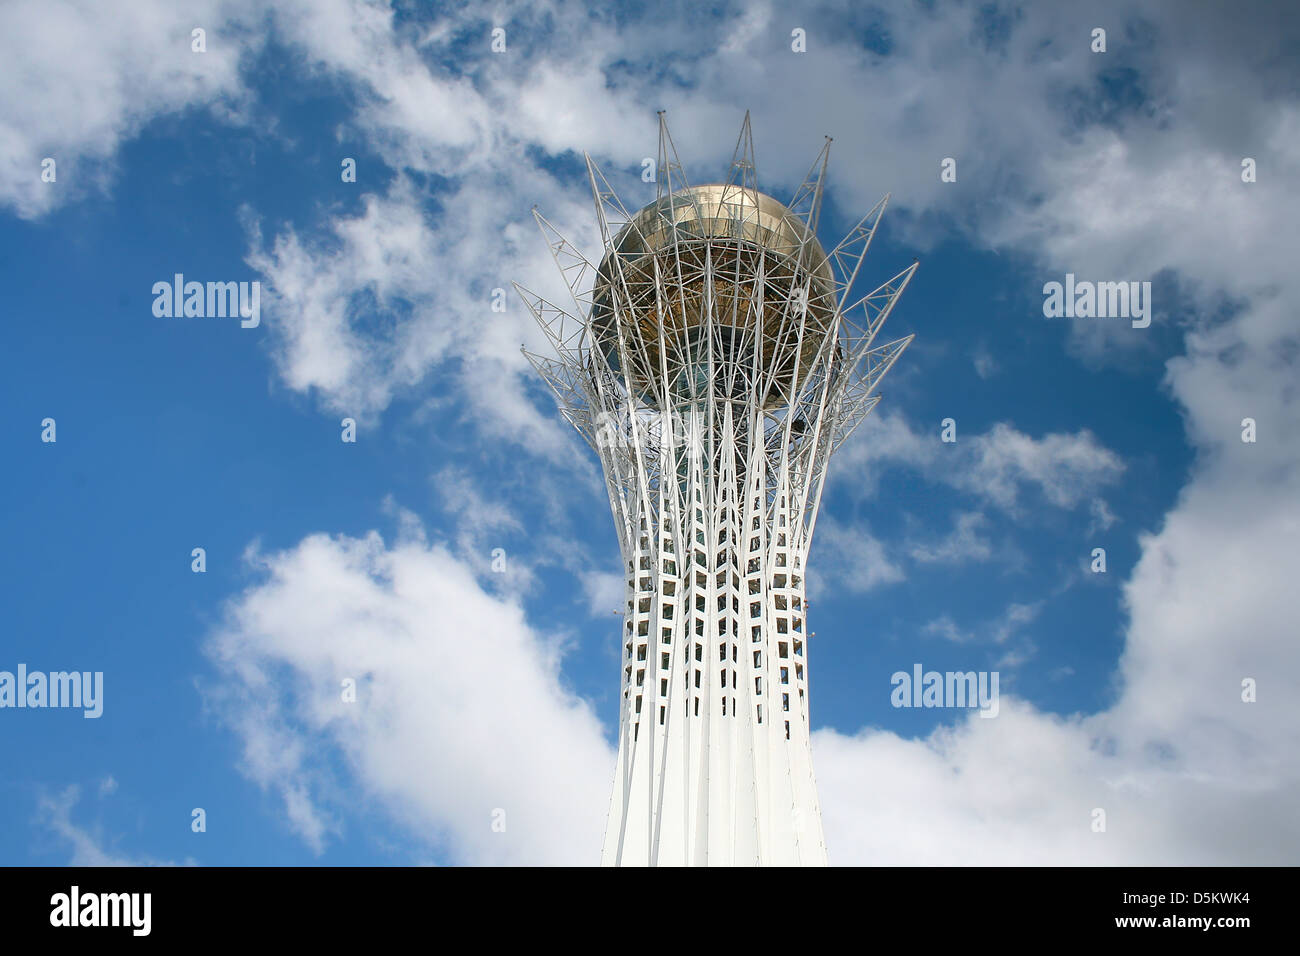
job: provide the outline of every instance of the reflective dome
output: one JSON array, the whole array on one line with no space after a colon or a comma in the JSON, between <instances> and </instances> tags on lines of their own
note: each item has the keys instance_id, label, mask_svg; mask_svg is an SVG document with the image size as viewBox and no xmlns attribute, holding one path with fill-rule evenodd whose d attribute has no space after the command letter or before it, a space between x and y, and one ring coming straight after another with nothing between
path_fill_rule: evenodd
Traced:
<instances>
[{"instance_id":1,"label":"reflective dome","mask_svg":"<svg viewBox=\"0 0 1300 956\"><path fill-rule=\"evenodd\" d=\"M641 209L615 238L598 271L593 296L592 329L597 345L620 372L619 324L629 345L628 386L645 403L658 407L666 383L670 404L697 403L707 396L741 398L749 393L757 370L761 401L781 403L798 367L801 381L833 326L835 281L824 250L801 220L773 197L734 185L713 184L684 188ZM791 306L806 283L809 287L807 317L801 344L799 338L798 305ZM618 278L620 268L627 292Z\"/></svg>"}]
</instances>

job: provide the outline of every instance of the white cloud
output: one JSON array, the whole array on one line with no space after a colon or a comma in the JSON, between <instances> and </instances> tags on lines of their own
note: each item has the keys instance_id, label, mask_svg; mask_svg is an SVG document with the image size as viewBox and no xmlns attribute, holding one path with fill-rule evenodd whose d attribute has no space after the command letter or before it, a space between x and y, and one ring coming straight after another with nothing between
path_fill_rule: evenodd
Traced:
<instances>
[{"instance_id":1,"label":"white cloud","mask_svg":"<svg viewBox=\"0 0 1300 956\"><path fill-rule=\"evenodd\" d=\"M584 594L587 600L589 613L594 618L611 618L615 613L622 615L627 586L622 574L595 570L581 574L581 581Z\"/></svg>"},{"instance_id":2,"label":"white cloud","mask_svg":"<svg viewBox=\"0 0 1300 956\"><path fill-rule=\"evenodd\" d=\"M239 59L250 36L240 28L222 32L237 5L216 0L195 0L182 7L167 0L141 0L127 4L105 4L86 0L15 0L4 7L5 28L0 31L0 62L6 64L0 78L0 207L7 206L23 218L37 218L71 197L109 187L116 150L157 115L176 113L190 106L215 106L222 117L235 121L245 95ZM206 54L191 51L191 31L198 25L208 30ZM47 156L56 160L56 182L41 182L41 160Z\"/></svg>"},{"instance_id":3,"label":"white cloud","mask_svg":"<svg viewBox=\"0 0 1300 956\"><path fill-rule=\"evenodd\" d=\"M845 591L849 593L862 593L903 580L905 575L899 566L888 558L883 544L862 525L847 526L837 522L827 514L818 519L814 538L815 544L809 559L810 593L824 594L828 591Z\"/></svg>"},{"instance_id":4,"label":"white cloud","mask_svg":"<svg viewBox=\"0 0 1300 956\"><path fill-rule=\"evenodd\" d=\"M964 512L955 516L953 528L946 536L930 543L913 544L909 552L914 560L924 563L958 563L970 560L985 561L992 557L992 547L987 538L981 536L980 531L988 526L987 518L981 512Z\"/></svg>"},{"instance_id":5,"label":"white cloud","mask_svg":"<svg viewBox=\"0 0 1300 956\"><path fill-rule=\"evenodd\" d=\"M80 799L80 786L70 785L57 794L42 794L38 801L38 821L51 831L60 842L70 846L72 853L68 866L120 867L143 866L172 866L177 864L145 858L125 856L105 846L105 839L97 828L82 827L73 821L72 814ZM116 790L116 783L106 787L114 779L110 776L99 785L99 795L103 798ZM184 865L192 865L194 861L187 858Z\"/></svg>"},{"instance_id":6,"label":"white cloud","mask_svg":"<svg viewBox=\"0 0 1300 956\"><path fill-rule=\"evenodd\" d=\"M559 644L531 630L517 604L486 593L471 572L440 546L412 540L388 546L374 532L363 538L311 536L286 552L254 557L266 576L231 603L225 625L213 636L208 650L222 677L210 692L213 702L244 744L243 772L281 798L291 826L310 847L322 852L338 831L356 792L388 812L427 849L442 848L455 863L579 863L597 859L614 759L591 708L562 685ZM357 702L343 702L343 679L356 680ZM505 810L506 832L493 832L493 811ZM336 758L348 769L341 778L329 771Z\"/></svg>"},{"instance_id":7,"label":"white cloud","mask_svg":"<svg viewBox=\"0 0 1300 956\"><path fill-rule=\"evenodd\" d=\"M1010 512L1018 514L1025 490L1034 488L1053 506L1069 510L1104 486L1114 483L1124 471L1124 463L1086 428L1074 433L1049 433L1037 439L1002 421L983 434L964 435L958 422L957 442L942 443L937 425L930 437L912 429L899 413L869 417L837 459L831 471L833 479L852 480L855 486L871 491L885 466L903 466L920 472L931 481L943 483Z\"/></svg>"}]
</instances>

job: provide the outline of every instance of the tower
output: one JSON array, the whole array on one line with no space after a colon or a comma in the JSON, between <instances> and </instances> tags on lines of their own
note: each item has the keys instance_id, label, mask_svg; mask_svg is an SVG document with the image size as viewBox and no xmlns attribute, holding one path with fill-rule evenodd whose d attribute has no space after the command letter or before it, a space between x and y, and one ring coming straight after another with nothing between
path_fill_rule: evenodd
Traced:
<instances>
[{"instance_id":1,"label":"tower","mask_svg":"<svg viewBox=\"0 0 1300 956\"><path fill-rule=\"evenodd\" d=\"M620 545L626 589L625 619L620 634L621 685L618 757L602 858L606 865L825 865L826 857L809 738L809 638L805 594L808 554L829 459L880 398L872 392L912 337L876 346L872 341L916 269L915 263L876 289L849 302L861 265L889 197L883 199L827 254L816 238L830 138L787 206L758 191L748 113L725 182L692 187L687 182L661 112L656 201L630 215L590 157L585 158L605 252L596 266L539 215L534 213L572 296L572 311L515 286L555 349L552 357L524 353L553 391L563 415L595 449L601 461Z\"/></svg>"}]
</instances>

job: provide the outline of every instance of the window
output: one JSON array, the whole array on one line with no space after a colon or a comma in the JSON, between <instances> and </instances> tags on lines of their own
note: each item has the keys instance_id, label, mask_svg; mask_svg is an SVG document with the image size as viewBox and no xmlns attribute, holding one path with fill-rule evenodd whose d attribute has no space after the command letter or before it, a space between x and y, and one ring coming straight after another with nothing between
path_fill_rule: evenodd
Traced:
<instances>
[{"instance_id":1,"label":"window","mask_svg":"<svg viewBox=\"0 0 1300 956\"><path fill-rule=\"evenodd\" d=\"M661 634L662 632L662 642L666 644L671 643L671 633L672 633L670 628L663 628Z\"/></svg>"},{"instance_id":2,"label":"window","mask_svg":"<svg viewBox=\"0 0 1300 956\"><path fill-rule=\"evenodd\" d=\"M750 609L751 619L761 617L761 602L751 602Z\"/></svg>"},{"instance_id":3,"label":"window","mask_svg":"<svg viewBox=\"0 0 1300 956\"><path fill-rule=\"evenodd\" d=\"M758 703L757 708L757 723L762 724L763 720L762 709L762 705Z\"/></svg>"},{"instance_id":4,"label":"window","mask_svg":"<svg viewBox=\"0 0 1300 956\"><path fill-rule=\"evenodd\" d=\"M637 670L637 686L642 686L644 682L644 668Z\"/></svg>"},{"instance_id":5,"label":"window","mask_svg":"<svg viewBox=\"0 0 1300 956\"><path fill-rule=\"evenodd\" d=\"M787 667L780 667L780 680L782 684L789 684L789 672Z\"/></svg>"},{"instance_id":6,"label":"window","mask_svg":"<svg viewBox=\"0 0 1300 956\"><path fill-rule=\"evenodd\" d=\"M673 605L666 603L663 606L663 618L671 620L673 616Z\"/></svg>"},{"instance_id":7,"label":"window","mask_svg":"<svg viewBox=\"0 0 1300 956\"><path fill-rule=\"evenodd\" d=\"M722 697L722 715L726 717L727 711L727 702L726 697Z\"/></svg>"},{"instance_id":8,"label":"window","mask_svg":"<svg viewBox=\"0 0 1300 956\"><path fill-rule=\"evenodd\" d=\"M753 653L753 666L757 668L761 667L761 651L755 650Z\"/></svg>"},{"instance_id":9,"label":"window","mask_svg":"<svg viewBox=\"0 0 1300 956\"><path fill-rule=\"evenodd\" d=\"M781 658L788 658L788 644L785 642L778 642L778 656Z\"/></svg>"},{"instance_id":10,"label":"window","mask_svg":"<svg viewBox=\"0 0 1300 956\"><path fill-rule=\"evenodd\" d=\"M696 688L699 688L701 685L701 671L697 668L694 673L694 683Z\"/></svg>"},{"instance_id":11,"label":"window","mask_svg":"<svg viewBox=\"0 0 1300 956\"><path fill-rule=\"evenodd\" d=\"M635 712L640 715L642 704L642 695L638 695L635 699Z\"/></svg>"},{"instance_id":12,"label":"window","mask_svg":"<svg viewBox=\"0 0 1300 956\"><path fill-rule=\"evenodd\" d=\"M722 642L719 646L720 654L719 660L725 662L726 660L726 643Z\"/></svg>"},{"instance_id":13,"label":"window","mask_svg":"<svg viewBox=\"0 0 1300 956\"><path fill-rule=\"evenodd\" d=\"M667 683L668 683L666 678L661 678L660 696L664 697L668 696L668 690Z\"/></svg>"},{"instance_id":14,"label":"window","mask_svg":"<svg viewBox=\"0 0 1300 956\"><path fill-rule=\"evenodd\" d=\"M725 689L727 685L727 675L725 669L720 672L720 686Z\"/></svg>"},{"instance_id":15,"label":"window","mask_svg":"<svg viewBox=\"0 0 1300 956\"><path fill-rule=\"evenodd\" d=\"M777 633L788 633L788 623L787 618L781 617L776 620L777 628Z\"/></svg>"},{"instance_id":16,"label":"window","mask_svg":"<svg viewBox=\"0 0 1300 956\"><path fill-rule=\"evenodd\" d=\"M694 700L694 715L697 716L699 715L699 699L697 696Z\"/></svg>"},{"instance_id":17,"label":"window","mask_svg":"<svg viewBox=\"0 0 1300 956\"><path fill-rule=\"evenodd\" d=\"M803 664L796 664L795 666L796 678L802 680L803 678Z\"/></svg>"},{"instance_id":18,"label":"window","mask_svg":"<svg viewBox=\"0 0 1300 956\"><path fill-rule=\"evenodd\" d=\"M664 726L665 718L665 707L661 706L659 709L659 724Z\"/></svg>"},{"instance_id":19,"label":"window","mask_svg":"<svg viewBox=\"0 0 1300 956\"><path fill-rule=\"evenodd\" d=\"M697 643L695 646L695 661L702 661L702 645Z\"/></svg>"},{"instance_id":20,"label":"window","mask_svg":"<svg viewBox=\"0 0 1300 956\"><path fill-rule=\"evenodd\" d=\"M755 688L755 692L756 696L760 696L762 692L761 687L761 677L757 676L754 678Z\"/></svg>"},{"instance_id":21,"label":"window","mask_svg":"<svg viewBox=\"0 0 1300 956\"><path fill-rule=\"evenodd\" d=\"M669 653L665 652L661 654L661 669L666 670L669 668L669 663L670 657Z\"/></svg>"},{"instance_id":22,"label":"window","mask_svg":"<svg viewBox=\"0 0 1300 956\"><path fill-rule=\"evenodd\" d=\"M785 739L790 740L790 726L788 721L785 721Z\"/></svg>"},{"instance_id":23,"label":"window","mask_svg":"<svg viewBox=\"0 0 1300 956\"><path fill-rule=\"evenodd\" d=\"M782 693L782 699L783 711L789 711L789 697L788 693Z\"/></svg>"},{"instance_id":24,"label":"window","mask_svg":"<svg viewBox=\"0 0 1300 956\"><path fill-rule=\"evenodd\" d=\"M802 656L803 652L803 641L795 639L793 643L794 643L794 651L796 655Z\"/></svg>"}]
</instances>

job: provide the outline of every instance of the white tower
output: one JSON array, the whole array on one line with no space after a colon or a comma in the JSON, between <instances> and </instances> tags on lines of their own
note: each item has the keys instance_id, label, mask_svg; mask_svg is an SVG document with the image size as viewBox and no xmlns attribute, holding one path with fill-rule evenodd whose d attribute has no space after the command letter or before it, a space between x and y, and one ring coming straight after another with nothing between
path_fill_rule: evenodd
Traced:
<instances>
[{"instance_id":1,"label":"white tower","mask_svg":"<svg viewBox=\"0 0 1300 956\"><path fill-rule=\"evenodd\" d=\"M825 865L826 856L809 739L809 639L805 595L807 559L828 460L879 399L872 391L912 337L873 347L873 339L915 270L916 264L849 304L849 295L888 198L882 199L828 255L815 238L830 140L787 207L757 190L748 114L725 183L689 187L660 113L657 201L630 215L589 156L586 161L605 250L597 268L535 214L574 300L572 313L515 285L553 345L556 356L526 355L554 392L563 415L597 451L603 466L626 578L618 758L603 851L606 865Z\"/></svg>"}]
</instances>

